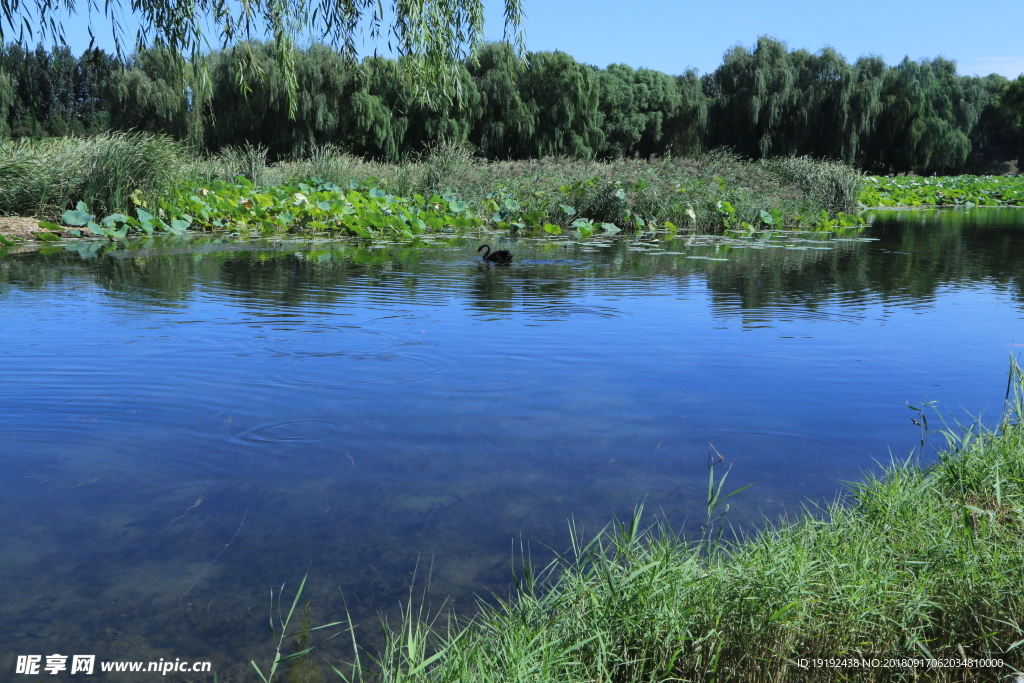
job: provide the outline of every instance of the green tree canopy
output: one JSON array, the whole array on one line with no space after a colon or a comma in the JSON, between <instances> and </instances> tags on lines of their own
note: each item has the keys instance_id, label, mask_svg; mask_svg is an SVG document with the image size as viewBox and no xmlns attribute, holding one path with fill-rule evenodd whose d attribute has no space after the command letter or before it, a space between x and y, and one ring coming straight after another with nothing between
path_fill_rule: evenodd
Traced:
<instances>
[{"instance_id":1,"label":"green tree canopy","mask_svg":"<svg viewBox=\"0 0 1024 683\"><path fill-rule=\"evenodd\" d=\"M617 158L632 156L647 158L654 154L663 155L672 147L668 122L675 117L682 104L682 93L674 78L664 73L648 69L635 70L626 65L613 64L598 72L600 87L600 111L603 117L603 127L606 137L604 155Z\"/></svg>"},{"instance_id":2,"label":"green tree canopy","mask_svg":"<svg viewBox=\"0 0 1024 683\"><path fill-rule=\"evenodd\" d=\"M853 65L829 47L816 54L803 50L789 51L784 43L762 36L752 52L741 46L726 54L723 65L705 80L705 90L712 98L712 128L709 132L711 144L730 146L746 156L809 155L833 158L853 163L857 160L863 137L872 130L879 107L879 83L886 66L879 58L863 58Z\"/></svg>"},{"instance_id":3,"label":"green tree canopy","mask_svg":"<svg viewBox=\"0 0 1024 683\"><path fill-rule=\"evenodd\" d=\"M963 166L971 147L969 135L981 117L989 95L978 79L957 76L955 62L939 58L918 62L905 58L898 67L885 71L881 86L881 112L869 144L868 154L878 164L897 171L949 171Z\"/></svg>"},{"instance_id":4,"label":"green tree canopy","mask_svg":"<svg viewBox=\"0 0 1024 683\"><path fill-rule=\"evenodd\" d=\"M1009 158L1017 158L1018 167L1024 166L1024 73L1016 79L1008 84L1002 94L998 107L998 115L1002 123L1007 146L1009 153Z\"/></svg>"},{"instance_id":5,"label":"green tree canopy","mask_svg":"<svg viewBox=\"0 0 1024 683\"><path fill-rule=\"evenodd\" d=\"M14 136L80 133L104 129L107 115L115 128L162 132L211 152L248 143L268 148L271 160L303 155L327 143L351 154L394 161L424 151L440 140L458 143L490 159L519 159L561 155L586 158L692 154L722 146L749 158L796 155L835 159L878 172L1003 172L1024 150L1024 80L957 75L955 63L944 59L905 61L891 67L875 55L849 63L832 49L791 51L780 41L762 37L754 49L733 48L717 71L699 78L693 70L677 76L615 64L603 69L580 63L562 52L519 53L510 43L484 43L476 54L451 67L448 95L427 100L417 94L417 58L366 57L360 62L342 50L321 43L294 50L288 71L281 63L277 43L252 40L191 60L165 46L138 50L121 70L112 55L90 50L77 60L64 48L29 50L14 42L0 52L0 129Z\"/></svg>"},{"instance_id":6,"label":"green tree canopy","mask_svg":"<svg viewBox=\"0 0 1024 683\"><path fill-rule=\"evenodd\" d=\"M268 33L274 37L275 58L284 75L290 115L294 116L297 104L296 39L301 34L340 48L350 57L356 56L356 34L365 29L372 40L383 39L403 58L419 94L429 101L432 93L457 91L460 81L458 65L465 56L475 53L483 42L484 0L395 0L387 9L381 0L246 0L238 3L215 0L105 0L102 19L113 27L116 52L119 58L125 53L122 17L131 13L140 20L135 48L151 45L170 48L164 55L182 55L186 58L167 62L183 74L186 60L193 62L212 47L202 28L207 21L218 31L222 50L237 43L249 47L252 39ZM0 0L0 44L15 36L18 43L33 39L35 34L65 43L62 15L90 9L89 35L93 38L92 12L98 8L92 0ZM517 48L522 51L522 0L504 0L505 31L513 31ZM240 84L245 88L247 71L258 74L259 56L250 48L244 48L243 57L250 68L238 70ZM207 79L199 79L197 97L208 89ZM393 22L387 26L389 9L393 14Z\"/></svg>"},{"instance_id":7,"label":"green tree canopy","mask_svg":"<svg viewBox=\"0 0 1024 683\"><path fill-rule=\"evenodd\" d=\"M357 66L354 60L323 45L315 45L296 53L294 65L297 87L295 117L285 125L281 125L289 113L286 77L275 58L273 43L258 43L251 46L241 46L215 53L211 59L212 94L207 111L201 113L207 120L206 148L215 150L227 146L241 146L247 143L266 146L272 158L300 155L318 145L339 140L344 134L347 110L343 103L350 98L354 87ZM250 93L240 93L236 85L238 72L248 66L246 55L249 51L256 56L255 68L264 75L261 79L253 79Z\"/></svg>"},{"instance_id":8,"label":"green tree canopy","mask_svg":"<svg viewBox=\"0 0 1024 683\"><path fill-rule=\"evenodd\" d=\"M166 134L198 144L203 140L202 123L197 109L190 106L190 82L194 81L194 67L190 64L175 65L174 55L168 56L169 48L159 48L151 50L139 50L129 62L126 69L114 71L107 85L110 102L110 116L112 125L123 130L137 129Z\"/></svg>"},{"instance_id":9,"label":"green tree canopy","mask_svg":"<svg viewBox=\"0 0 1024 683\"><path fill-rule=\"evenodd\" d=\"M519 74L520 96L533 117L533 134L526 149L520 149L520 158L540 158L553 155L563 155L581 158L592 158L605 145L598 105L599 88L597 73L594 68L577 62L565 52L532 52L527 55L528 68Z\"/></svg>"},{"instance_id":10,"label":"green tree canopy","mask_svg":"<svg viewBox=\"0 0 1024 683\"><path fill-rule=\"evenodd\" d=\"M114 68L114 58L99 50L88 50L77 59L66 46L55 47L47 51L41 44L34 50L28 50L15 42L0 48L0 131L7 131L17 135L38 135L47 132L55 135L76 134L108 128L102 84Z\"/></svg>"},{"instance_id":11,"label":"green tree canopy","mask_svg":"<svg viewBox=\"0 0 1024 683\"><path fill-rule=\"evenodd\" d=\"M517 76L526 68L526 64L514 54L511 46L506 43L491 43L484 46L477 58L468 64L469 70L477 86L480 116L476 120L471 136L484 156L493 159L504 159L517 158L520 149L526 149L534 131L535 122L532 112L520 95ZM505 68L510 63L513 69Z\"/></svg>"}]
</instances>

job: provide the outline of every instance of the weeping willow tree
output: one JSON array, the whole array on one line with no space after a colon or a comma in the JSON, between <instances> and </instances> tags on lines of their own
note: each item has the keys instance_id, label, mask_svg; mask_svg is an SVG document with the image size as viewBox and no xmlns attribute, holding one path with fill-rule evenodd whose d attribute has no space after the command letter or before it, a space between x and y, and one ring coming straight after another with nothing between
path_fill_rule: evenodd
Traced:
<instances>
[{"instance_id":1,"label":"weeping willow tree","mask_svg":"<svg viewBox=\"0 0 1024 683\"><path fill-rule=\"evenodd\" d=\"M727 53L723 65L705 80L705 90L713 100L709 138L712 145L732 147L740 153L754 158L783 155L807 155L839 159L851 164L857 160L864 139L872 130L879 111L880 78L887 68L879 58L863 58L852 66L832 48L826 48L816 54L803 50L790 51L782 42L762 36L753 51L740 46Z\"/></svg>"},{"instance_id":2,"label":"weeping willow tree","mask_svg":"<svg viewBox=\"0 0 1024 683\"><path fill-rule=\"evenodd\" d=\"M1011 83L1008 79L998 74L991 74L977 80L979 84L986 92L987 104L982 110L977 124L970 133L971 151L968 158L968 167L972 173L988 174L1002 170L1003 162L1015 159L1016 155L1010 156L1010 141L1013 136L1008 134L1013 128L1010 118L1004 116L1008 112L1004 104Z\"/></svg>"},{"instance_id":3,"label":"weeping willow tree","mask_svg":"<svg viewBox=\"0 0 1024 683\"><path fill-rule=\"evenodd\" d=\"M1016 158L1018 167L1024 167L1024 73L1016 79L1005 86L998 104L997 114L1008 154L1005 158Z\"/></svg>"},{"instance_id":4,"label":"weeping willow tree","mask_svg":"<svg viewBox=\"0 0 1024 683\"><path fill-rule=\"evenodd\" d=\"M370 63L362 66L357 75L357 87L349 102L351 124L347 133L346 145L350 151L362 155L392 157L399 155L401 142L405 135L408 120L404 117L395 115L388 104L388 88L380 88L380 79L388 70L397 75L398 69L397 64L391 65L383 63L389 61L371 57Z\"/></svg>"},{"instance_id":5,"label":"weeping willow tree","mask_svg":"<svg viewBox=\"0 0 1024 683\"><path fill-rule=\"evenodd\" d=\"M879 107L879 81L877 76L885 67L881 60L874 58L862 59L852 66L832 48L826 48L815 55L803 50L793 51L789 57L796 75L796 107L803 115L788 133L793 145L787 153L820 156L855 164L863 137L871 132Z\"/></svg>"},{"instance_id":6,"label":"weeping willow tree","mask_svg":"<svg viewBox=\"0 0 1024 683\"><path fill-rule=\"evenodd\" d=\"M136 50L148 45L168 49L158 53L167 58L164 71L177 70L180 76L174 86L190 78L191 99L202 102L210 97L210 76L202 55L212 47L202 29L204 22L214 26L223 50L241 41L240 67L236 73L243 92L250 87L253 75L262 79L261 58L251 40L267 33L273 36L275 61L283 76L289 115L295 117L298 106L297 38L301 35L341 48L352 59L357 54L356 34L365 31L373 42L382 39L405 60L418 96L425 101L459 92L459 62L482 46L484 11L483 0L395 0L388 8L379 0L247 0L236 4L219 0L105 0L102 19L112 27L116 52L119 58L126 52L122 17L131 12L140 21L135 43ZM0 45L16 34L19 44L36 36L65 43L63 17L85 7L90 17L87 31L94 42L92 14L97 8L93 0L0 0ZM511 32L518 51L523 51L521 0L504 0L505 31Z\"/></svg>"},{"instance_id":7,"label":"weeping willow tree","mask_svg":"<svg viewBox=\"0 0 1024 683\"><path fill-rule=\"evenodd\" d=\"M797 110L798 96L795 71L791 68L788 48L781 42L762 37L753 52L739 45L726 53L723 63L709 79L709 93L714 99L712 118L714 125L709 132L712 146L729 146L745 156L757 157L791 153L796 145L792 138L794 130L799 130L806 113Z\"/></svg>"},{"instance_id":8,"label":"weeping willow tree","mask_svg":"<svg viewBox=\"0 0 1024 683\"><path fill-rule=\"evenodd\" d=\"M761 37L752 51L740 46L727 53L721 67L703 79L704 92L710 99L709 145L730 147L743 155L754 158L785 155L806 155L836 159L884 172L947 173L965 169L975 129L986 121L995 127L1003 126L993 107L1002 86L996 81L957 75L955 62L943 59L913 61L907 58L891 69L878 57L864 57L851 64L829 47L814 55L804 50L789 51L783 42Z\"/></svg>"},{"instance_id":9,"label":"weeping willow tree","mask_svg":"<svg viewBox=\"0 0 1024 683\"><path fill-rule=\"evenodd\" d=\"M479 115L479 92L465 65L455 65L454 76L456 85L450 98L427 100L416 96L411 63L405 59L396 60L374 57L365 59L358 68L344 145L355 154L390 160L397 160L424 150L434 143L441 141L465 143Z\"/></svg>"},{"instance_id":10,"label":"weeping willow tree","mask_svg":"<svg viewBox=\"0 0 1024 683\"><path fill-rule=\"evenodd\" d=\"M401 110L409 118L409 125L404 143L405 150L424 150L439 142L467 143L482 114L481 105L481 95L476 83L465 64L457 66L455 75L458 83L454 96L448 99L427 101L406 95L406 100ZM508 74L509 62L505 63L505 70Z\"/></svg>"},{"instance_id":11,"label":"weeping willow tree","mask_svg":"<svg viewBox=\"0 0 1024 683\"><path fill-rule=\"evenodd\" d=\"M303 156L316 147L330 143L355 154L391 160L440 140L465 142L479 114L479 98L474 81L464 65L457 65L458 84L451 97L428 100L418 97L410 62L370 56L359 63L344 53L321 44L296 51L294 65L296 91L293 102L289 101L287 75L277 62L273 43L255 41L208 55L209 90L205 98L196 97L196 70L187 65L184 72L165 68L166 60L157 50L140 50L126 69L110 79L111 108L115 127L170 134L212 152L225 147L249 144L266 147L271 159ZM238 73L248 79L255 70L261 78L248 80L248 91L240 91L237 86Z\"/></svg>"},{"instance_id":12,"label":"weeping willow tree","mask_svg":"<svg viewBox=\"0 0 1024 683\"><path fill-rule=\"evenodd\" d=\"M953 62L938 59L887 66L880 57L864 57L849 65L835 50L791 51L782 42L762 37L754 49L733 48L717 71L699 78L693 70L679 76L614 64L603 70L579 63L565 53L528 53L522 58L509 43L490 43L452 69L450 96L428 100L418 96L415 58L368 57L360 63L344 52L322 44L295 51L290 73L279 63L276 43L252 41L207 56L205 72L166 47L138 51L127 69L113 74L107 83L114 125L170 134L211 150L248 143L269 147L271 159L300 155L327 142L353 154L396 161L442 140L472 145L479 154L496 160L564 155L583 158L694 154L711 147L728 147L750 159L791 154L834 159L878 171L950 172L964 170L972 148L987 160L1017 158L1021 148L1021 116L1024 82L959 76ZM238 81L249 83L248 91L239 91Z\"/></svg>"},{"instance_id":13,"label":"weeping willow tree","mask_svg":"<svg viewBox=\"0 0 1024 683\"><path fill-rule=\"evenodd\" d=\"M703 149L708 127L708 99L704 94L701 81L696 71L692 69L674 78L677 89L680 95L680 105L667 122L669 144L667 152L676 156L692 156L700 153Z\"/></svg>"},{"instance_id":14,"label":"weeping willow tree","mask_svg":"<svg viewBox=\"0 0 1024 683\"><path fill-rule=\"evenodd\" d=\"M487 158L496 159L517 158L519 150L529 148L529 140L533 137L535 121L532 111L520 96L518 77L526 68L526 63L515 55L512 46L507 43L489 43L482 48L475 59L468 61L467 66L477 88L479 115L470 134L479 151ZM510 63L513 69L505 68Z\"/></svg>"},{"instance_id":15,"label":"weeping willow tree","mask_svg":"<svg viewBox=\"0 0 1024 683\"><path fill-rule=\"evenodd\" d=\"M513 46L503 43L494 43L484 47L476 57L467 62L468 72L476 86L478 117L470 132L470 139L480 152L489 158L537 158L560 155L591 159L603 149L605 136L601 128L601 114L599 110L599 84L596 69L576 62L571 56L561 52L528 53L523 60L516 57Z\"/></svg>"},{"instance_id":16,"label":"weeping willow tree","mask_svg":"<svg viewBox=\"0 0 1024 683\"><path fill-rule=\"evenodd\" d=\"M127 68L115 71L107 81L107 96L109 100L111 125L122 130L134 129L166 134L201 148L204 142L203 100L197 97L199 77L194 66L183 59L180 54L165 47L139 51L127 62Z\"/></svg>"},{"instance_id":17,"label":"weeping willow tree","mask_svg":"<svg viewBox=\"0 0 1024 683\"><path fill-rule=\"evenodd\" d=\"M601 155L615 158L635 156L647 158L653 155L664 155L671 147L669 122L682 105L682 95L674 78L664 73L648 69L635 70L627 65L612 64L597 73L600 88L599 107L603 120L601 125L606 139Z\"/></svg>"},{"instance_id":18,"label":"weeping willow tree","mask_svg":"<svg viewBox=\"0 0 1024 683\"><path fill-rule=\"evenodd\" d=\"M8 131L8 126L7 122L8 112L15 99L14 83L12 78L2 65L0 65L0 135L5 135Z\"/></svg>"},{"instance_id":19,"label":"weeping willow tree","mask_svg":"<svg viewBox=\"0 0 1024 683\"><path fill-rule=\"evenodd\" d=\"M946 172L963 167L971 148L969 135L980 119L989 97L979 80L957 76L955 62L939 58L918 62L905 58L898 66L885 72L881 88L881 109L867 152L874 165L891 171Z\"/></svg>"},{"instance_id":20,"label":"weeping willow tree","mask_svg":"<svg viewBox=\"0 0 1024 683\"><path fill-rule=\"evenodd\" d=\"M344 134L347 113L345 105L351 98L356 78L357 63L345 54L323 45L314 45L296 53L294 65L297 88L292 119L283 124L289 115L288 77L276 59L274 44L254 42L214 53L209 60L212 92L204 117L206 122L205 146L213 152L225 146L260 145L267 147L271 158L298 156L319 145L338 142ZM260 79L253 76L248 93L236 88L238 72L250 68L261 74Z\"/></svg>"},{"instance_id":21,"label":"weeping willow tree","mask_svg":"<svg viewBox=\"0 0 1024 683\"><path fill-rule=\"evenodd\" d=\"M864 146L875 128L877 118L882 110L881 95L882 79L888 68L881 57L876 56L860 57L852 66L853 76L844 120L847 124L846 133L847 142L843 147L843 160L852 165L863 165Z\"/></svg>"},{"instance_id":22,"label":"weeping willow tree","mask_svg":"<svg viewBox=\"0 0 1024 683\"><path fill-rule=\"evenodd\" d=\"M533 134L519 150L519 158L536 158L559 155L581 158L593 158L604 145L604 133L601 129L601 117L599 109L599 88L596 71L593 67L581 64L565 53L557 51L532 53L527 54L528 68L519 74L520 96L533 119Z\"/></svg>"},{"instance_id":23,"label":"weeping willow tree","mask_svg":"<svg viewBox=\"0 0 1024 683\"><path fill-rule=\"evenodd\" d=\"M351 94L337 105L345 112L340 133L336 140L342 147L357 155L389 160L397 160L424 150L439 141L466 143L480 115L480 97L475 83L465 65L456 65L454 73L456 79L451 98L426 100L416 96L412 63L405 59L395 60L378 57L368 57L355 69Z\"/></svg>"}]
</instances>

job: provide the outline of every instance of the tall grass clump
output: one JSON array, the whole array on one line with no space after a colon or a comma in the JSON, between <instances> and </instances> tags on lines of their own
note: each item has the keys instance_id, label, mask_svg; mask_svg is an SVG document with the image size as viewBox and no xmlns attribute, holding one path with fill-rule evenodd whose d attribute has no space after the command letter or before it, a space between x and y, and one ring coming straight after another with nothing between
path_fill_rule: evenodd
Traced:
<instances>
[{"instance_id":1,"label":"tall grass clump","mask_svg":"<svg viewBox=\"0 0 1024 683\"><path fill-rule=\"evenodd\" d=\"M89 137L71 137L34 141L0 142L0 213L53 219L82 200L97 215L128 211L135 205L134 199L150 201L170 193L183 179L183 161L188 157L182 145L165 136L143 133L112 132Z\"/></svg>"},{"instance_id":2,"label":"tall grass clump","mask_svg":"<svg viewBox=\"0 0 1024 683\"><path fill-rule=\"evenodd\" d=\"M464 145L446 142L437 144L428 149L421 159L421 163L424 168L423 181L424 188L440 193L465 184L466 178L475 172L480 162L475 158L472 150Z\"/></svg>"},{"instance_id":3,"label":"tall grass clump","mask_svg":"<svg viewBox=\"0 0 1024 683\"><path fill-rule=\"evenodd\" d=\"M374 666L352 664L335 669L350 682L375 678L388 683L498 681L562 682L910 680L944 681L1009 680L1022 668L1024 629L1024 376L1013 362L1006 414L993 431L974 425L945 432L950 446L933 465L923 468L907 462L891 464L882 474L849 486L847 497L791 522L770 523L758 534L728 541L706 527L704 539L682 539L664 527L642 530L638 516L584 543L573 533L571 552L537 573L526 563L511 598L481 604L479 616L459 628L435 629L429 619L409 608L399 628L385 628L386 643ZM831 668L806 664L817 658L868 663ZM709 488L709 522L719 492ZM929 666L928 660L944 660L944 666ZM973 659L971 667L951 662Z\"/></svg>"},{"instance_id":4,"label":"tall grass clump","mask_svg":"<svg viewBox=\"0 0 1024 683\"><path fill-rule=\"evenodd\" d=\"M224 176L225 180L234 178L238 175L243 175L256 185L267 185L267 163L268 147L247 144L241 147L229 147L222 150L216 158L219 165L218 173Z\"/></svg>"},{"instance_id":5,"label":"tall grass clump","mask_svg":"<svg viewBox=\"0 0 1024 683\"><path fill-rule=\"evenodd\" d=\"M775 157L758 162L784 183L798 187L830 214L841 212L852 213L857 209L865 181L863 174L850 166L837 161L817 160L806 157Z\"/></svg>"},{"instance_id":6,"label":"tall grass clump","mask_svg":"<svg viewBox=\"0 0 1024 683\"><path fill-rule=\"evenodd\" d=\"M418 189L419 183L407 184L408 192L397 192L404 172L416 164L388 164L365 160L347 153L333 143L311 147L305 156L268 165L266 148L249 145L223 148L217 154L202 158L192 158L186 165L185 172L193 182L222 181L230 182L238 175L243 175L258 186L279 186L295 181L308 182L314 180L334 183L342 187L349 187L351 183L361 186L379 186L401 196L407 196Z\"/></svg>"},{"instance_id":7,"label":"tall grass clump","mask_svg":"<svg viewBox=\"0 0 1024 683\"><path fill-rule=\"evenodd\" d=\"M238 175L244 176L256 186L277 186L285 183L292 178L285 173L280 165L272 165L268 163L269 148L259 145L246 144L238 147L227 146L221 149L216 154L207 156L193 156L185 162L184 173L190 182L202 184L214 181L233 182ZM327 145L325 149L315 148L311 151L310 156L302 161L303 170L299 175L305 178L322 177L324 169L320 162L324 157L324 151L328 149L331 159L342 158L333 146Z\"/></svg>"}]
</instances>

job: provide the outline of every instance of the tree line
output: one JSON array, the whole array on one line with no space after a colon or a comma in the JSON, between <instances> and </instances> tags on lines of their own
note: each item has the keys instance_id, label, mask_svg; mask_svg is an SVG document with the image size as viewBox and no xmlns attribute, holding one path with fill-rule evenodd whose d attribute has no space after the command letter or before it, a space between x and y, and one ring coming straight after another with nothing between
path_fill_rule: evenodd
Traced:
<instances>
[{"instance_id":1,"label":"tree line","mask_svg":"<svg viewBox=\"0 0 1024 683\"><path fill-rule=\"evenodd\" d=\"M88 50L76 58L66 45L47 51L41 45L31 52L14 42L0 49L0 133L16 137L81 135L109 130L109 99L106 94L110 76L121 67L117 59L101 50Z\"/></svg>"},{"instance_id":2,"label":"tree line","mask_svg":"<svg viewBox=\"0 0 1024 683\"><path fill-rule=\"evenodd\" d=\"M983 172L1024 156L1024 75L1012 81L997 75L979 77L958 75L955 62L940 58L887 65L877 56L862 57L851 63L833 50L791 50L783 42L761 37L754 48L734 47L713 73L673 75L616 64L603 69L581 63L562 52L528 52L520 56L508 43L485 44L475 57L459 64L448 92L427 101L417 95L417 79L405 60L369 56L361 61L323 44L296 51L293 68L282 68L274 43L249 43L209 54L202 63L180 65L183 57L166 49L141 50L124 64L96 49L76 59L67 48L27 51L12 43L0 52L0 125L9 136L83 134L109 127L166 133L208 151L245 144L265 146L272 158L300 156L326 143L356 155L396 161L439 140L466 143L488 159L518 159L560 155L589 158L683 156L722 146L750 159L783 155L803 155L840 160L875 172ZM293 77L296 99L290 102L288 79Z\"/></svg>"}]
</instances>

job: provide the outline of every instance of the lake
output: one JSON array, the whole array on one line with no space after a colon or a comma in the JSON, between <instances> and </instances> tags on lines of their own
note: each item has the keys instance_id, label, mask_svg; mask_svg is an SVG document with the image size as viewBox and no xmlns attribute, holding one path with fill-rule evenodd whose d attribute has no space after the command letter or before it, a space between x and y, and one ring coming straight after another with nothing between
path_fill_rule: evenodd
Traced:
<instances>
[{"instance_id":1,"label":"lake","mask_svg":"<svg viewBox=\"0 0 1024 683\"><path fill-rule=\"evenodd\" d=\"M267 662L274 653L266 626L271 587L296 586L308 568L314 622L343 619L347 605L365 642L373 644L380 610L394 618L399 602L428 585L430 606L471 615L476 596L508 595L511 563L523 550L539 563L568 548L570 522L584 538L643 504L647 521L665 520L683 533L697 533L706 515L709 452L731 467L725 491L753 484L731 500L727 520L746 529L826 500L891 458L918 457L921 434L908 407L935 401L946 419L995 421L1003 404L1009 355L1024 349L1024 211L1008 209L877 213L861 232L716 239L682 236L670 241L593 238L582 244L548 239L488 240L515 253L510 266L485 266L474 251L483 238L449 235L400 244L160 238L109 247L82 242L0 257L0 405L3 417L0 484L3 670L14 671L16 655L95 654L98 660L209 660L221 681L255 680L248 659ZM939 414L931 412L925 462L941 442ZM212 676L169 674L165 680L212 680ZM324 653L335 662L344 649L331 646Z\"/></svg>"}]
</instances>

